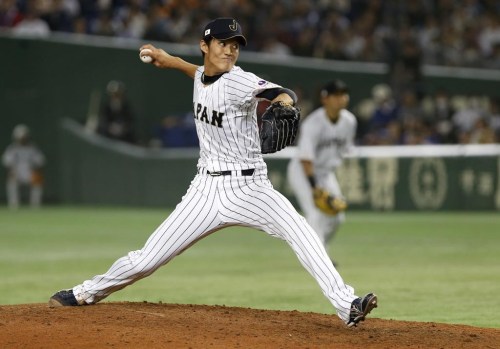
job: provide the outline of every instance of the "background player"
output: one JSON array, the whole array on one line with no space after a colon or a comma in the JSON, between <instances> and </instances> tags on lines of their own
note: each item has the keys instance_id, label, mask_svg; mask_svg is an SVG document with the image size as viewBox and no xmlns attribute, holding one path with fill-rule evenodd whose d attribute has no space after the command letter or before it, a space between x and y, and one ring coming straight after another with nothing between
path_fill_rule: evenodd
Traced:
<instances>
[{"instance_id":1,"label":"background player","mask_svg":"<svg viewBox=\"0 0 500 349\"><path fill-rule=\"evenodd\" d=\"M309 114L301 124L295 156L289 163L287 172L290 185L308 222L318 234L321 241L326 248L340 225L345 219L344 211L347 207L334 171L341 164L345 155L354 144L357 124L356 118L352 113L345 109L349 102L348 88L342 80L334 80L323 87L320 92L320 97L322 106ZM322 202L318 200L318 190L331 195L331 207L322 207Z\"/></svg>"},{"instance_id":2,"label":"background player","mask_svg":"<svg viewBox=\"0 0 500 349\"><path fill-rule=\"evenodd\" d=\"M257 103L260 98L287 104L294 104L295 93L244 71L235 64L238 58L240 45L247 45L238 22L230 18L219 18L206 25L200 45L205 65L198 67L151 45L145 45L140 49L149 49L155 66L180 70L194 79L193 104L195 121L200 144L200 155L197 172L187 192L171 214L151 235L141 250L133 251L116 261L106 273L96 276L68 290L62 290L53 295L49 301L50 306L71 306L93 304L150 274L199 240L223 228L236 225L253 227L286 241L296 254L301 263L317 281L325 295L336 309L339 317L349 326L354 326L366 316L377 304L377 297L371 293L362 298L356 296L352 287L346 285L334 267L318 237L303 217L299 215L287 199L273 188L267 176L267 168L262 156L256 112Z\"/></svg>"},{"instance_id":3,"label":"background player","mask_svg":"<svg viewBox=\"0 0 500 349\"><path fill-rule=\"evenodd\" d=\"M9 145L3 154L2 159L3 164L7 169L7 174L6 189L8 205L10 208L15 209L19 207L21 199L21 190L24 188L29 188L29 200L31 207L40 207L43 193L43 176L41 170L45 163L45 157L41 150L31 141L30 130L25 124L19 124L13 129L12 138L13 142Z\"/></svg>"}]
</instances>

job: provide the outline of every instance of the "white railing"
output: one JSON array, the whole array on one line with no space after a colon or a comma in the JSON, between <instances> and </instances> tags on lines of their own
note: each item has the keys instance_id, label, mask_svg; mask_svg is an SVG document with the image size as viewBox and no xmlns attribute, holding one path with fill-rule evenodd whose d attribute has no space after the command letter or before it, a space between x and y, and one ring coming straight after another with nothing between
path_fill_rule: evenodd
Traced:
<instances>
[{"instance_id":1,"label":"white railing","mask_svg":"<svg viewBox=\"0 0 500 349\"><path fill-rule=\"evenodd\" d=\"M350 158L380 158L389 157L393 158L416 157L439 157L484 156L500 156L500 144L469 144L465 145L416 145L394 146L360 146L354 147L353 151L346 157ZM279 152L265 155L265 158L278 159L288 159L294 156L296 149L295 147L287 147Z\"/></svg>"}]
</instances>

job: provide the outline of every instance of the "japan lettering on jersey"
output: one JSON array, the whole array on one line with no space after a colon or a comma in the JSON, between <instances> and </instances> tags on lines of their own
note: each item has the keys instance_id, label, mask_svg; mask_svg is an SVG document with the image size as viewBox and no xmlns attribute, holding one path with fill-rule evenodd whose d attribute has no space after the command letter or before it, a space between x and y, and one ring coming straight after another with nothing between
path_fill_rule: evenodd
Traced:
<instances>
[{"instance_id":1,"label":"japan lettering on jersey","mask_svg":"<svg viewBox=\"0 0 500 349\"><path fill-rule=\"evenodd\" d=\"M216 81L208 85L204 85L201 80L203 67L198 68L195 77L193 96L193 108L196 127L200 145L200 159L197 166L203 167L210 171L239 170L251 168L262 169L266 168L260 149L259 132L256 111L258 100L257 95L264 90L281 86L264 80L252 73L243 71L240 67L234 66L232 70L224 74Z\"/></svg>"}]
</instances>

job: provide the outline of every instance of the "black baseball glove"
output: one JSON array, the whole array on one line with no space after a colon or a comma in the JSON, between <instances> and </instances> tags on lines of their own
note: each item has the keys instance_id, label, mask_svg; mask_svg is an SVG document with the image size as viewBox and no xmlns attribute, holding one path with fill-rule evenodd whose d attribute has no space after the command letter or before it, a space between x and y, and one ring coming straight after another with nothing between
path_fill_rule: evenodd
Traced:
<instances>
[{"instance_id":1,"label":"black baseball glove","mask_svg":"<svg viewBox=\"0 0 500 349\"><path fill-rule=\"evenodd\" d=\"M262 123L260 133L261 150L263 154L274 153L293 143L298 131L300 116L300 109L288 104L281 102L273 102L262 115Z\"/></svg>"}]
</instances>

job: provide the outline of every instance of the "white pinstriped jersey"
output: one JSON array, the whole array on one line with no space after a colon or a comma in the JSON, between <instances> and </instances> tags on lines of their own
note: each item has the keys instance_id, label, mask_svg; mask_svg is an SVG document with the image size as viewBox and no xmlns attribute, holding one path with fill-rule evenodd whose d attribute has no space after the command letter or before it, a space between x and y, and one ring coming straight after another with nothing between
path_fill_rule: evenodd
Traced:
<instances>
[{"instance_id":1,"label":"white pinstriped jersey","mask_svg":"<svg viewBox=\"0 0 500 349\"><path fill-rule=\"evenodd\" d=\"M259 135L256 112L258 101L256 95L266 89L275 88L280 86L262 79L252 73L246 72L236 65L232 70L224 74L216 81L209 85L204 85L201 81L201 76L204 70L203 66L197 69L194 80L193 104L195 121L200 145L200 158L197 166L211 171L238 170L253 168L260 170L265 170L266 166L260 150Z\"/></svg>"}]
</instances>

